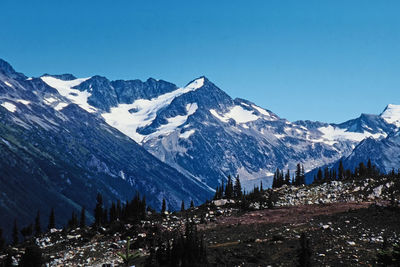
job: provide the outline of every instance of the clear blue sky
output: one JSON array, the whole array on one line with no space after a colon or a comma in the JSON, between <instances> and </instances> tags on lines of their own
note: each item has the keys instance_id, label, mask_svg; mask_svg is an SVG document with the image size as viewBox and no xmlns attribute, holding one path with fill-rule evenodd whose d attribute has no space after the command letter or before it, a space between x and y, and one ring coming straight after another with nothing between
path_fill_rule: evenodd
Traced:
<instances>
[{"instance_id":1,"label":"clear blue sky","mask_svg":"<svg viewBox=\"0 0 400 267\"><path fill-rule=\"evenodd\" d=\"M357 116L361 113L380 113L388 103L400 104L400 1L335 0L297 1L276 0L246 1L223 0L197 1L131 1L42 0L38 1L0 0L0 57L8 61L18 70L29 76L38 76L44 73L72 73L79 77L99 74L112 79L145 79L152 77L173 82L180 86L201 75L206 76L233 97L245 98L290 120L305 119L333 122L341 122Z\"/></svg>"}]
</instances>

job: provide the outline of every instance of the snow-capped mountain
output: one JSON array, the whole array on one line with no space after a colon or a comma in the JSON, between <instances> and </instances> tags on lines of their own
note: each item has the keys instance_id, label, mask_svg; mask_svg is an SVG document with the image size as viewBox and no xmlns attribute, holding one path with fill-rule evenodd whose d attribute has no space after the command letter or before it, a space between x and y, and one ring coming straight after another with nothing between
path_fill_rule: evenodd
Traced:
<instances>
[{"instance_id":1,"label":"snow-capped mountain","mask_svg":"<svg viewBox=\"0 0 400 267\"><path fill-rule=\"evenodd\" d=\"M393 170L393 169L397 171L400 167L400 131L397 131L390 134L385 138L377 140L378 139L368 138L364 140L353 150L351 154L343 159L343 165L347 168L353 170L361 162L365 163L370 159L373 164L381 171L387 173ZM400 117L392 116L393 122L397 124ZM391 105L387 107L393 107L393 112L397 111L399 106ZM387 108L384 113L389 109Z\"/></svg>"},{"instance_id":2,"label":"snow-capped mountain","mask_svg":"<svg viewBox=\"0 0 400 267\"><path fill-rule=\"evenodd\" d=\"M96 94L72 88L85 82L89 78L77 79L71 75L63 75L44 78L28 78L14 70L7 62L0 59L0 212L3 218L9 218L0 222L0 227L10 230L15 216L21 224L31 223L38 209L51 206L55 208L57 222L64 224L70 216L72 211L78 212L82 206L86 206L88 213L92 212L97 193L102 192L106 206L112 200L130 200L138 189L152 207L159 209L163 198L167 200L170 209L179 208L182 200L188 204L192 200L199 204L212 195L212 191L202 184L191 180L153 156L131 139L106 123L97 113L99 108L92 108L90 100ZM46 217L49 211L41 210L42 216ZM43 81L53 82L52 87Z\"/></svg>"},{"instance_id":3,"label":"snow-capped mountain","mask_svg":"<svg viewBox=\"0 0 400 267\"><path fill-rule=\"evenodd\" d=\"M104 119L106 123L122 132L137 142L159 159L178 170L194 182L200 182L214 189L228 174L239 175L243 182L270 177L277 167L293 169L298 162L302 162L307 170L337 161L341 157L349 155L359 142L369 137L376 139L385 138L397 128L395 113L387 111L380 116L363 114L358 118L339 124L305 121L290 122L269 111L243 99L233 99L205 77L201 77L182 87L178 87L171 83L150 79L144 82L138 80L128 81L110 81L103 77L95 76L90 78L76 79L45 75L41 79L71 101L89 112L97 114Z\"/></svg>"}]
</instances>

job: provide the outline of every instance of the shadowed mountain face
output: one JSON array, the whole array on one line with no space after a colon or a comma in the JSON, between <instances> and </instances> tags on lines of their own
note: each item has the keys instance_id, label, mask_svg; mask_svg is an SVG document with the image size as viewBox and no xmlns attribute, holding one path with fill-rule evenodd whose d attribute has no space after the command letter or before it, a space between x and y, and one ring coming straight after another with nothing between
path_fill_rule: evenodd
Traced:
<instances>
[{"instance_id":1,"label":"shadowed mountain face","mask_svg":"<svg viewBox=\"0 0 400 267\"><path fill-rule=\"evenodd\" d=\"M74 209L77 214L84 205L89 212L93 211L97 192L102 193L107 207L113 201L119 199L123 201L131 199L137 190L145 196L149 205L157 209L161 207L162 198L166 198L169 209L178 209L182 201L199 203L211 196L212 192L203 185L188 179L183 175L154 157L134 141L107 124L100 116L87 112L40 79L28 79L24 76L15 72L10 65L0 60L0 135L0 212L2 218L0 225L9 232L14 218L18 218L20 226L32 223L38 209L42 212L42 223L46 223L51 206L55 208L57 222L59 226L64 225ZM76 78L69 76L58 77L63 78Z\"/></svg>"}]
</instances>

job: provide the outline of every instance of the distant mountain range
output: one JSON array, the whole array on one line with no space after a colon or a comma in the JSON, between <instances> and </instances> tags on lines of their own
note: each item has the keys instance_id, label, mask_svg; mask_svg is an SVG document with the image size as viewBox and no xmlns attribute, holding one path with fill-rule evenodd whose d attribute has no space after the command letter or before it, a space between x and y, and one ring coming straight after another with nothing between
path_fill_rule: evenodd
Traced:
<instances>
[{"instance_id":1,"label":"distant mountain range","mask_svg":"<svg viewBox=\"0 0 400 267\"><path fill-rule=\"evenodd\" d=\"M178 208L181 200L199 202L211 197L214 189L229 175L238 175L247 187L262 180L267 184L276 168L293 170L300 161L308 171L321 166L334 164L340 159L346 159L350 162L371 159L377 166L386 171L398 165L399 159L393 156L395 148L400 146L397 136L400 125L400 106L389 105L381 115L363 114L359 117L340 124L306 121L289 122L270 111L244 99L233 99L205 77L199 77L182 88L166 81L150 79L144 82L137 80L120 80L112 81L100 76L77 78L71 74L55 75L46 74L38 78L28 78L14 70L7 62L0 60L0 165L1 185L0 209L10 214L29 198L38 199L20 213L30 217L33 208L43 206L51 198L53 203L67 203L70 210L77 209L93 200L97 191L102 191L108 200L119 198L126 199L137 190L145 194L151 205L158 208L163 197L167 199L171 209ZM25 196L14 202L15 196Z\"/></svg>"}]
</instances>

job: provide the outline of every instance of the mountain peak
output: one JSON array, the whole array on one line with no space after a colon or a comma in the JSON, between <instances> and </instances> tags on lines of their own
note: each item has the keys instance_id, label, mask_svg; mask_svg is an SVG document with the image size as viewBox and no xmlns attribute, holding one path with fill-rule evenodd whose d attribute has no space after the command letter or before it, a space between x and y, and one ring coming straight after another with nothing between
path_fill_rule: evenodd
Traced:
<instances>
[{"instance_id":1,"label":"mountain peak","mask_svg":"<svg viewBox=\"0 0 400 267\"><path fill-rule=\"evenodd\" d=\"M398 127L400 127L400 105L390 104L389 104L380 115L383 119L389 123L394 124Z\"/></svg>"},{"instance_id":2,"label":"mountain peak","mask_svg":"<svg viewBox=\"0 0 400 267\"><path fill-rule=\"evenodd\" d=\"M70 81L75 80L78 78L74 76L74 75L66 73L67 74L61 74L53 75L46 73L41 76L41 77L45 77L48 76L61 80L66 81Z\"/></svg>"},{"instance_id":3,"label":"mountain peak","mask_svg":"<svg viewBox=\"0 0 400 267\"><path fill-rule=\"evenodd\" d=\"M12 66L6 61L0 58L0 74L3 74L11 78L16 79L25 79L26 77L26 76L20 73L16 72Z\"/></svg>"},{"instance_id":4,"label":"mountain peak","mask_svg":"<svg viewBox=\"0 0 400 267\"><path fill-rule=\"evenodd\" d=\"M205 82L209 82L208 79L204 76L202 76L188 83L185 87L188 88L196 89L201 88L204 84Z\"/></svg>"}]
</instances>

